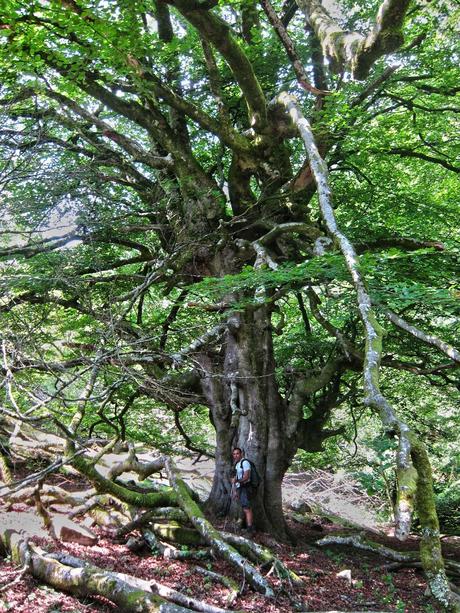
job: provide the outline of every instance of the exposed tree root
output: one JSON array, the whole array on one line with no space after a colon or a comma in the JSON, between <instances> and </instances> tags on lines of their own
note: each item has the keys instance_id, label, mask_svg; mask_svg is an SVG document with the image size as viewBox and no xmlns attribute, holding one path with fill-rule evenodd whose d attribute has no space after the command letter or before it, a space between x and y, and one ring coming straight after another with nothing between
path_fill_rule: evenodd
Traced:
<instances>
[{"instance_id":1,"label":"exposed tree root","mask_svg":"<svg viewBox=\"0 0 460 613\"><path fill-rule=\"evenodd\" d=\"M278 577L283 580L286 580L295 585L299 585L303 583L302 579L296 574L290 570L268 549L254 542L237 535L231 533L223 532L222 535L226 542L232 545L236 548L244 555L255 563L264 567L271 567Z\"/></svg>"},{"instance_id":2,"label":"exposed tree root","mask_svg":"<svg viewBox=\"0 0 460 613\"><path fill-rule=\"evenodd\" d=\"M5 551L11 554L13 562L23 565L15 581L19 580L29 571L34 577L58 589L80 597L102 596L115 604L124 612L148 613L159 612L169 613L192 610L207 613L227 613L226 610L184 595L179 592L152 580L146 581L123 573L109 572L70 555L56 553L50 554L28 541L21 533L9 529L0 535L0 542ZM234 598L234 586L231 585L232 593L230 597ZM165 600L169 601L180 607L169 604Z\"/></svg>"},{"instance_id":3,"label":"exposed tree root","mask_svg":"<svg viewBox=\"0 0 460 613\"><path fill-rule=\"evenodd\" d=\"M0 534L0 540L5 550L11 554L14 563L23 565L27 564L30 571L33 576L57 589L82 597L95 596L103 596L115 604L123 611L127 613L135 613L172 612L178 609L170 608L162 598L152 592L148 581L141 580L129 575L106 571L93 565L69 556L56 554L50 555L34 544L29 544L22 534L10 529ZM181 609L188 612L192 609Z\"/></svg>"},{"instance_id":4,"label":"exposed tree root","mask_svg":"<svg viewBox=\"0 0 460 613\"><path fill-rule=\"evenodd\" d=\"M182 605L204 613L230 613L225 609L204 603L193 598L184 595L179 592L152 580L150 582L150 586L153 592L169 600L182 606Z\"/></svg>"},{"instance_id":5,"label":"exposed tree root","mask_svg":"<svg viewBox=\"0 0 460 613\"><path fill-rule=\"evenodd\" d=\"M395 562L382 565L378 568L388 571L393 571L408 567L413 568L424 569L420 560L413 561L407 560L408 561ZM446 573L451 576L458 578L460 578L460 564L455 562L449 561L445 561L446 569ZM459 588L456 588L456 593L458 593Z\"/></svg>"},{"instance_id":6,"label":"exposed tree root","mask_svg":"<svg viewBox=\"0 0 460 613\"><path fill-rule=\"evenodd\" d=\"M227 604L231 605L239 594L239 587L237 583L232 579L221 574L211 571L200 566L194 566L193 569L197 572L209 578L218 583L220 583L226 587L230 590L230 592L227 598Z\"/></svg>"},{"instance_id":7,"label":"exposed tree root","mask_svg":"<svg viewBox=\"0 0 460 613\"><path fill-rule=\"evenodd\" d=\"M231 564L241 570L248 583L257 591L269 597L273 597L273 591L263 576L235 549L224 541L220 534L205 517L198 505L191 497L189 492L183 480L179 477L171 460L167 459L165 464L169 480L177 495L177 499L180 506L186 513L195 527L212 549Z\"/></svg>"},{"instance_id":8,"label":"exposed tree root","mask_svg":"<svg viewBox=\"0 0 460 613\"><path fill-rule=\"evenodd\" d=\"M361 534L337 534L324 537L315 542L318 546L337 545L345 545L368 551L395 561L395 564L385 565L386 569L393 570L399 568L410 566L423 568L421 557L419 552L403 551L398 551L376 542L368 540ZM460 576L460 563L445 559L444 563L448 574Z\"/></svg>"},{"instance_id":9,"label":"exposed tree root","mask_svg":"<svg viewBox=\"0 0 460 613\"><path fill-rule=\"evenodd\" d=\"M182 559L186 557L201 558L209 554L205 551L193 552L183 552L163 545L161 539L177 541L198 545L203 541L210 546L215 554L220 556L238 569L242 574L243 579L257 591L268 597L273 597L273 591L268 582L248 560L222 538L220 534L205 517L196 500L196 495L177 474L171 460L162 458L148 463L140 462L132 449L125 460L115 465L109 474L112 479L105 476L94 466L94 461L84 454L76 455L74 442L69 439L66 445L67 455L72 457L72 465L90 481L98 493L88 500L79 500L81 504L74 514L82 514L90 511L94 514L98 510L104 517L102 522L119 528L118 535L124 535L133 529L141 527L160 515L159 508L168 508L167 515L185 518L194 526L194 530L176 524L167 526L157 523L149 528L143 528L143 536L153 551L165 557ZM121 483L117 478L127 471L134 472L143 478L165 467L171 485L151 488L133 482ZM112 508L114 504L122 513L128 526L121 528L119 522L113 522L103 507L108 505ZM148 513L134 521L130 521L136 510L146 509ZM274 565L278 566L275 558L271 557ZM101 453L96 458L100 460Z\"/></svg>"}]
</instances>

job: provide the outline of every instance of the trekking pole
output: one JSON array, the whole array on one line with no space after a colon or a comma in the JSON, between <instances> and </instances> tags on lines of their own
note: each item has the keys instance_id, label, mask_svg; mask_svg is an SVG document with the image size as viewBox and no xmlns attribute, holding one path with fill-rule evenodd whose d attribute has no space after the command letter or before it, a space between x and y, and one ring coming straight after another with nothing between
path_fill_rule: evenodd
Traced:
<instances>
[{"instance_id":1,"label":"trekking pole","mask_svg":"<svg viewBox=\"0 0 460 613\"><path fill-rule=\"evenodd\" d=\"M232 500L234 496L234 485L232 482L232 485L230 493L228 497L225 509L224 516L225 514L224 527L224 531L226 528L227 522Z\"/></svg>"}]
</instances>

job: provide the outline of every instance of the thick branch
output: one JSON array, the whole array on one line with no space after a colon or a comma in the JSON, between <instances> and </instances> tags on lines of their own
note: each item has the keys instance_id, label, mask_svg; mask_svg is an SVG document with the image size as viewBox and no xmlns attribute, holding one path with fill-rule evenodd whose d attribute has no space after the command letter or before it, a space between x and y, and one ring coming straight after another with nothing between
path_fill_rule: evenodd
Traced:
<instances>
[{"instance_id":1,"label":"thick branch","mask_svg":"<svg viewBox=\"0 0 460 613\"><path fill-rule=\"evenodd\" d=\"M417 480L424 477L426 470L421 470L421 463L414 467L411 456L414 452L413 445L418 449L423 447L410 431L409 427L396 416L393 408L381 392L379 386L379 368L382 350L382 339L383 331L373 311L370 298L360 271L358 256L352 244L339 228L336 221L329 184L327 165L320 155L316 146L310 125L302 115L295 99L284 92L279 97L279 102L285 105L304 142L317 187L321 214L328 232L342 252L356 291L360 317L364 327L365 337L364 384L365 397L364 401L366 405L378 411L385 426L390 430L395 430L399 437L399 448L397 456L398 494L398 505L396 509L396 534L401 538L407 537L409 532L412 506L415 493L418 489ZM450 592L447 578L442 563L438 563L438 559L442 559L439 533L428 520L422 523L422 530L430 531L430 547L422 558L432 593L437 598L442 591L442 599ZM424 492L425 504L434 506L434 494L429 479ZM436 566L436 577L433 579L432 566ZM419 495L417 501L419 507L420 501Z\"/></svg>"},{"instance_id":2,"label":"thick branch","mask_svg":"<svg viewBox=\"0 0 460 613\"><path fill-rule=\"evenodd\" d=\"M351 71L354 78L360 80L366 78L374 62L380 57L388 54L399 48L403 44L402 26L411 0L384 0L380 6L373 30L365 36L358 33L343 30L323 6L320 0L297 0L297 3L304 13L307 21L314 30L321 43L324 55L330 62L333 70L340 72L346 69Z\"/></svg>"},{"instance_id":3,"label":"thick branch","mask_svg":"<svg viewBox=\"0 0 460 613\"><path fill-rule=\"evenodd\" d=\"M253 66L244 52L232 35L230 27L222 19L210 12L191 7L189 0L169 0L198 31L201 35L215 46L225 59L229 65L248 105L250 125L256 128L263 128L267 122L267 113L265 97L260 84L254 72Z\"/></svg>"}]
</instances>

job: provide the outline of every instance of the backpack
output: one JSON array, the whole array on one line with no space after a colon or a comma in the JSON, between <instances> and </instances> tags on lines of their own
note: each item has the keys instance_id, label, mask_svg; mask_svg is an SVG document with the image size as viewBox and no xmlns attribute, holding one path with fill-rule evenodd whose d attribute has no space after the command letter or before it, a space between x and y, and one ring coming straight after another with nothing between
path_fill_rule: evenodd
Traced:
<instances>
[{"instance_id":1,"label":"backpack","mask_svg":"<svg viewBox=\"0 0 460 613\"><path fill-rule=\"evenodd\" d=\"M250 477L249 484L255 489L259 486L261 482L261 478L254 463L250 460L246 458L244 458L240 461L246 460L250 465Z\"/></svg>"}]
</instances>

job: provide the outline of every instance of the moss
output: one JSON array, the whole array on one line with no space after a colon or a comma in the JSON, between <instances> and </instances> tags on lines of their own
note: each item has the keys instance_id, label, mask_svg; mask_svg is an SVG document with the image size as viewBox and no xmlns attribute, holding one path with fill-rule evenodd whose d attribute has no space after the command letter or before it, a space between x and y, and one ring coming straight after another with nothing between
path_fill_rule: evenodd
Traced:
<instances>
[{"instance_id":1,"label":"moss","mask_svg":"<svg viewBox=\"0 0 460 613\"><path fill-rule=\"evenodd\" d=\"M5 457L0 450L0 477L4 483L8 485L12 483L13 479L12 480L12 475Z\"/></svg>"},{"instance_id":2,"label":"moss","mask_svg":"<svg viewBox=\"0 0 460 613\"><path fill-rule=\"evenodd\" d=\"M430 461L425 446L412 434L410 438L411 446L411 454L414 465L418 473L416 496L417 509L422 529L422 536L420 544L420 554L422 565L427 577L431 592L436 599L445 609L456 613L460 612L460 603L451 592L445 571L442 555L439 527L439 523L436 510Z\"/></svg>"},{"instance_id":3,"label":"moss","mask_svg":"<svg viewBox=\"0 0 460 613\"><path fill-rule=\"evenodd\" d=\"M166 524L156 523L152 525L152 530L162 538L181 544L194 546L195 545L200 545L204 542L200 534L194 529L183 527L178 522L172 521Z\"/></svg>"},{"instance_id":4,"label":"moss","mask_svg":"<svg viewBox=\"0 0 460 613\"><path fill-rule=\"evenodd\" d=\"M398 504L404 503L411 508L413 508L417 489L418 475L417 470L412 466L402 469L401 468L397 470L398 494Z\"/></svg>"},{"instance_id":5,"label":"moss","mask_svg":"<svg viewBox=\"0 0 460 613\"><path fill-rule=\"evenodd\" d=\"M156 493L148 493L136 492L111 481L107 479L102 475L85 459L80 456L74 458L72 462L73 466L90 480L99 493L105 493L113 495L120 500L136 507L153 508L160 506L177 506L177 497L174 491L170 488L165 488L164 491Z\"/></svg>"}]
</instances>

